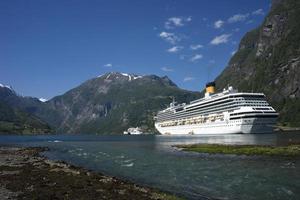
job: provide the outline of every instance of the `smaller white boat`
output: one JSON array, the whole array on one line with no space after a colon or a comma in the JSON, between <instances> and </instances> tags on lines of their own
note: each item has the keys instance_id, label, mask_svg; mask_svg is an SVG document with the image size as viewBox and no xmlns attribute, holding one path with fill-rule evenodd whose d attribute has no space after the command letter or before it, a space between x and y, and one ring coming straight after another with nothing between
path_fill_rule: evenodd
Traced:
<instances>
[{"instance_id":1,"label":"smaller white boat","mask_svg":"<svg viewBox=\"0 0 300 200\"><path fill-rule=\"evenodd\" d=\"M132 128L128 128L128 130L123 132L123 134L132 135L139 135L144 133L142 131L141 128L137 127L136 128L130 127Z\"/></svg>"}]
</instances>

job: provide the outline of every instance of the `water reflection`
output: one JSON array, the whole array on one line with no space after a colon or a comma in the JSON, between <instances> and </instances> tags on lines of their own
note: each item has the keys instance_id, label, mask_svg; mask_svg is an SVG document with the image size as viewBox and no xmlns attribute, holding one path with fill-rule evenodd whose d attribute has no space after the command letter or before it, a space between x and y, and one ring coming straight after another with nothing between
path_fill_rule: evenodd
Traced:
<instances>
[{"instance_id":1,"label":"water reflection","mask_svg":"<svg viewBox=\"0 0 300 200\"><path fill-rule=\"evenodd\" d=\"M221 135L187 135L177 136L163 135L155 136L155 143L160 145L161 144L167 145L188 144L204 143L213 144L229 144L248 145L246 144L253 145L285 145L293 143L300 143L300 134L298 133L285 134L279 133L275 133L273 134L243 134Z\"/></svg>"}]
</instances>

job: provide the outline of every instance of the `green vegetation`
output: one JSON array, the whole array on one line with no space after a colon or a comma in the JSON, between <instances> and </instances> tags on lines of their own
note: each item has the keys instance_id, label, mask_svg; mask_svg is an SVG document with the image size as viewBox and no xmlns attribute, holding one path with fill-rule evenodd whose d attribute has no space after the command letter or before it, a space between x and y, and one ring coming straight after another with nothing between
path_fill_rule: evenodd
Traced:
<instances>
[{"instance_id":1,"label":"green vegetation","mask_svg":"<svg viewBox=\"0 0 300 200\"><path fill-rule=\"evenodd\" d=\"M257 155L278 156L289 156L293 157L300 156L300 145L278 146L268 146L246 145L231 145L209 144L194 144L192 145L177 145L176 147L183 149L185 151L189 151L203 153L218 154L216 153L222 154L226 154L247 155Z\"/></svg>"},{"instance_id":2,"label":"green vegetation","mask_svg":"<svg viewBox=\"0 0 300 200\"><path fill-rule=\"evenodd\" d=\"M0 102L0 133L4 134L11 133L19 134L46 133L50 133L51 129L47 124L36 117L32 115L22 111L13 108L6 104L2 102Z\"/></svg>"},{"instance_id":3,"label":"green vegetation","mask_svg":"<svg viewBox=\"0 0 300 200\"><path fill-rule=\"evenodd\" d=\"M169 200L183 200L185 199L171 194L160 192L153 192L153 193L151 197L153 199Z\"/></svg>"}]
</instances>

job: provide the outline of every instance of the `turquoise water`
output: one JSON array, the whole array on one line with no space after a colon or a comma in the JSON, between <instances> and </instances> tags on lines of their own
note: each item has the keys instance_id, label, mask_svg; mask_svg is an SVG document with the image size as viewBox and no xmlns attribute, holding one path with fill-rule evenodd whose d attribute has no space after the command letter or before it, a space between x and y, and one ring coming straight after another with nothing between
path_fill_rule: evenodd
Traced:
<instances>
[{"instance_id":1,"label":"turquoise water","mask_svg":"<svg viewBox=\"0 0 300 200\"><path fill-rule=\"evenodd\" d=\"M27 146L48 146L51 150L43 154L52 159L62 160L110 175L133 181L140 184L155 187L191 199L243 199L247 200L256 199L300 199L300 158L294 159L253 156L213 155L183 152L170 147L175 144L202 143L254 144L285 144L291 142L300 142L300 134L274 134L252 135L215 135L187 136L181 137L175 136L100 136L82 135L78 136L72 135L40 136L0 136L0 144L11 144Z\"/></svg>"}]
</instances>

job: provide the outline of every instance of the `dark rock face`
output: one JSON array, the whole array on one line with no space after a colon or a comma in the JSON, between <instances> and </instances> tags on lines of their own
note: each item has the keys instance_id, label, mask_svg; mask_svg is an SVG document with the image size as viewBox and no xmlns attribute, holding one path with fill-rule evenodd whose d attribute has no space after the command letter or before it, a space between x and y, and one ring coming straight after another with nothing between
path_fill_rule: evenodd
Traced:
<instances>
[{"instance_id":1,"label":"dark rock face","mask_svg":"<svg viewBox=\"0 0 300 200\"><path fill-rule=\"evenodd\" d=\"M257 44L256 56L261 56L268 57L272 56L268 50L272 47L279 43L285 36L285 34L287 30L287 26L288 14L285 12L281 13L280 13L267 17L265 22L262 27Z\"/></svg>"},{"instance_id":2,"label":"dark rock face","mask_svg":"<svg viewBox=\"0 0 300 200\"><path fill-rule=\"evenodd\" d=\"M270 101L280 113L280 122L286 122L290 125L300 126L300 46L300 2L296 0L278 0L274 1L270 12L261 26L254 30L247 33L241 41L238 51L231 59L227 67L216 80L217 86L221 89L229 84L237 88L241 91L249 91L264 92Z\"/></svg>"},{"instance_id":3,"label":"dark rock face","mask_svg":"<svg viewBox=\"0 0 300 200\"><path fill-rule=\"evenodd\" d=\"M279 5L277 4L279 4L284 0L272 0L272 4L271 8L273 9L275 7Z\"/></svg>"}]
</instances>

